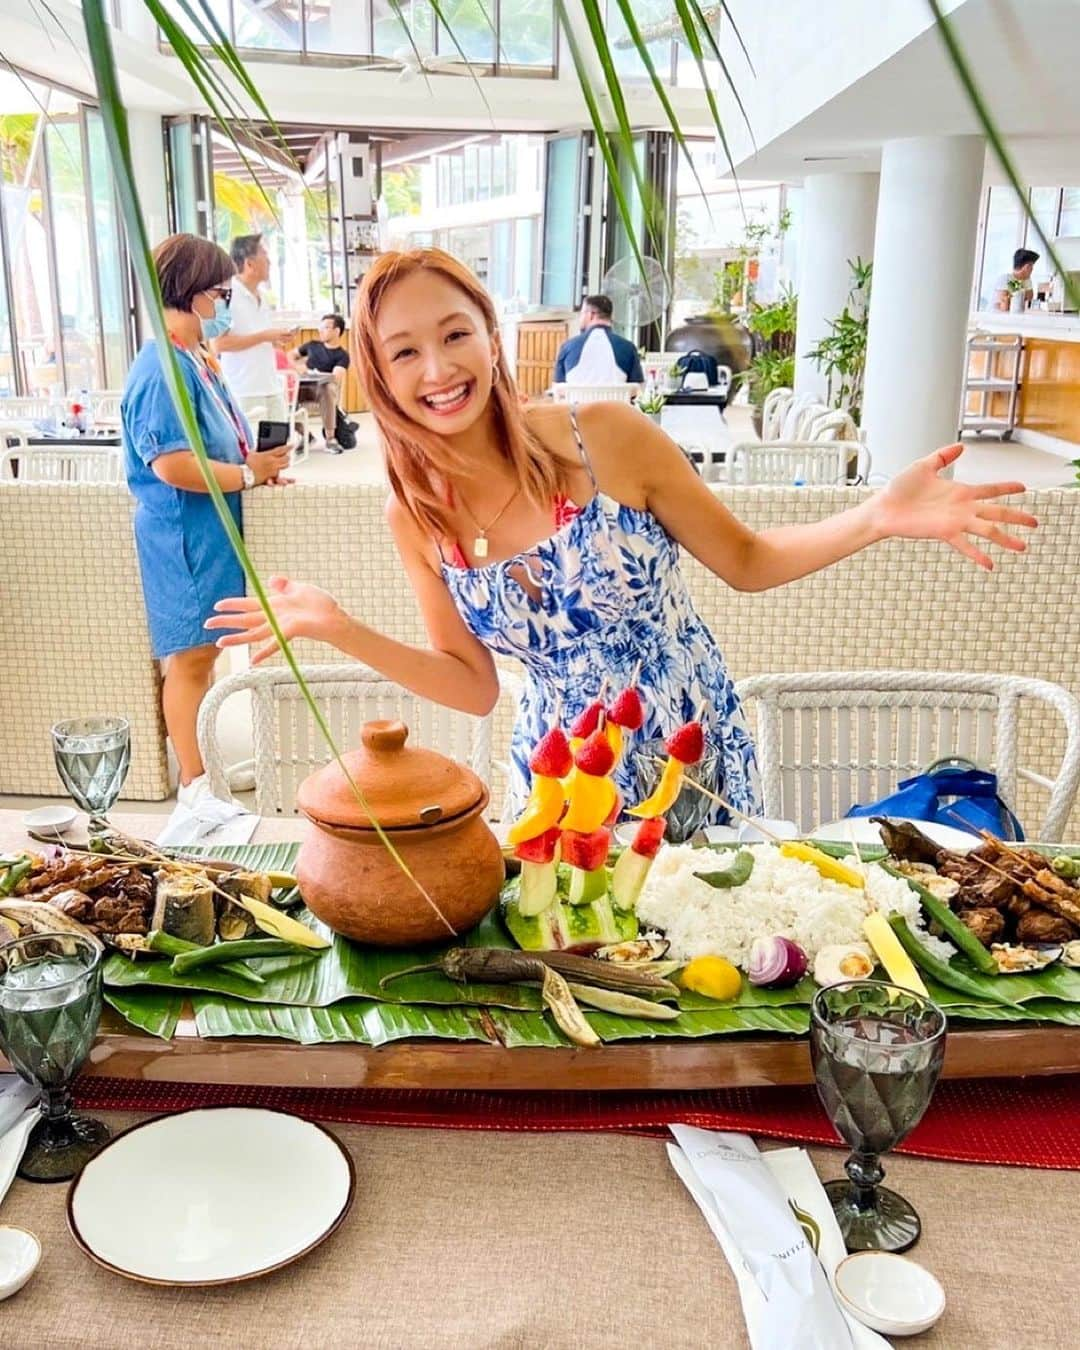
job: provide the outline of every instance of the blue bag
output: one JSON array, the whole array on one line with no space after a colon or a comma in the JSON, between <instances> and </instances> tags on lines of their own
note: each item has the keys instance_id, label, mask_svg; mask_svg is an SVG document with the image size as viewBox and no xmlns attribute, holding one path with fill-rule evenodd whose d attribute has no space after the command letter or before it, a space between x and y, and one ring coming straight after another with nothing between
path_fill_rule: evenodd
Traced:
<instances>
[{"instance_id":1,"label":"blue bag","mask_svg":"<svg viewBox=\"0 0 1080 1350\"><path fill-rule=\"evenodd\" d=\"M957 758L937 762L923 773L900 782L896 792L874 804L852 807L847 814L851 817L882 815L932 822L977 833L986 830L1007 841L1019 841L1025 838L1021 824L999 795L996 775Z\"/></svg>"},{"instance_id":2,"label":"blue bag","mask_svg":"<svg viewBox=\"0 0 1080 1350\"><path fill-rule=\"evenodd\" d=\"M686 376L690 373L704 374L710 388L718 383L719 379L718 363L714 357L699 350L694 350L679 357L676 363L680 376L680 388L685 387Z\"/></svg>"}]
</instances>

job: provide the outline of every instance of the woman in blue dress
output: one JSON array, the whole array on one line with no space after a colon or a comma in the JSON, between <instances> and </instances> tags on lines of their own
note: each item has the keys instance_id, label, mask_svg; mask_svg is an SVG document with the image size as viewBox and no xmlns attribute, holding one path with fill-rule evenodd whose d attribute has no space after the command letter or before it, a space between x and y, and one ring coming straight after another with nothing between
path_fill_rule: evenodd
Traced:
<instances>
[{"instance_id":1,"label":"woman in blue dress","mask_svg":"<svg viewBox=\"0 0 1080 1350\"><path fill-rule=\"evenodd\" d=\"M557 721L565 727L605 686L614 693L636 675L647 713L641 739L663 734L698 716L718 761L718 786L735 808L752 814L759 806L752 744L718 646L693 608L678 560L683 547L735 590L759 591L803 577L888 536L941 539L982 567L992 566L982 541L1019 551L1025 547L1003 525L1034 526L1035 518L995 499L1024 489L1018 482L969 487L941 475L962 451L955 445L919 460L873 497L828 520L755 532L738 521L703 482L671 439L627 404L522 406L505 365L492 301L469 270L445 253L431 249L381 256L363 279L354 314L353 343L360 376L383 439L391 490L386 516L426 625L430 645L422 649L390 639L345 613L329 594L311 585L272 577L272 603L284 633L325 641L421 695L473 714L487 714L499 696L494 654L515 657L525 669L525 690L513 742L515 804L527 792L529 749ZM220 603L207 628L239 628L218 644L257 643L256 662L276 649L257 601L237 596ZM624 796L636 791L631 756L625 756L614 777Z\"/></svg>"},{"instance_id":2,"label":"woman in blue dress","mask_svg":"<svg viewBox=\"0 0 1080 1350\"><path fill-rule=\"evenodd\" d=\"M197 711L211 681L217 651L203 628L217 601L243 593L245 576L230 546L168 391L157 344L152 340L142 347L128 374L121 409L126 475L136 502L134 529L154 657L163 662L163 713L180 769L179 800L192 809L210 793L196 739ZM261 483L274 483L287 462L288 450L250 455L250 432L203 341L227 327L231 280L235 269L227 253L211 242L186 233L166 238L154 255L167 326L213 470L238 526L241 522L240 492Z\"/></svg>"}]
</instances>

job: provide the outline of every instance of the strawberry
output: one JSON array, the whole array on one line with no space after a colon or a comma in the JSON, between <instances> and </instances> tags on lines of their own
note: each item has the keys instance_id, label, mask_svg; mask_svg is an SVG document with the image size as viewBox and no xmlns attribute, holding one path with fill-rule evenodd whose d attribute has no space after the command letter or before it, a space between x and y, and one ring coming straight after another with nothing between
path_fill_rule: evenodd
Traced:
<instances>
[{"instance_id":1,"label":"strawberry","mask_svg":"<svg viewBox=\"0 0 1080 1350\"><path fill-rule=\"evenodd\" d=\"M645 712L641 697L635 688L627 688L617 695L609 711L608 717L611 722L627 730L639 730L643 724Z\"/></svg>"},{"instance_id":2,"label":"strawberry","mask_svg":"<svg viewBox=\"0 0 1080 1350\"><path fill-rule=\"evenodd\" d=\"M556 727L546 733L535 746L529 761L529 768L534 774L554 778L564 778L570 771L573 764L573 758L566 736L560 728Z\"/></svg>"},{"instance_id":3,"label":"strawberry","mask_svg":"<svg viewBox=\"0 0 1080 1350\"><path fill-rule=\"evenodd\" d=\"M615 755L607 738L603 731L595 730L586 739L574 756L574 762L580 772L597 777L605 777L615 765Z\"/></svg>"},{"instance_id":4,"label":"strawberry","mask_svg":"<svg viewBox=\"0 0 1080 1350\"><path fill-rule=\"evenodd\" d=\"M572 736L583 739L591 735L597 728L604 711L603 701L597 700L587 706L571 725L570 730Z\"/></svg>"},{"instance_id":5,"label":"strawberry","mask_svg":"<svg viewBox=\"0 0 1080 1350\"><path fill-rule=\"evenodd\" d=\"M514 850L514 855L519 861L543 864L553 862L561 833L558 827L553 827L536 837L517 845Z\"/></svg>"},{"instance_id":6,"label":"strawberry","mask_svg":"<svg viewBox=\"0 0 1080 1350\"><path fill-rule=\"evenodd\" d=\"M630 847L636 854L649 859L655 857L666 830L666 821L663 815L642 820L635 834Z\"/></svg>"},{"instance_id":7,"label":"strawberry","mask_svg":"<svg viewBox=\"0 0 1080 1350\"><path fill-rule=\"evenodd\" d=\"M562 856L564 863L587 872L594 871L606 862L611 840L610 830L602 828L587 834L573 831L562 831Z\"/></svg>"},{"instance_id":8,"label":"strawberry","mask_svg":"<svg viewBox=\"0 0 1080 1350\"><path fill-rule=\"evenodd\" d=\"M700 722L689 722L678 728L665 740L665 746L670 756L685 765L695 764L702 758L705 746L703 729Z\"/></svg>"}]
</instances>

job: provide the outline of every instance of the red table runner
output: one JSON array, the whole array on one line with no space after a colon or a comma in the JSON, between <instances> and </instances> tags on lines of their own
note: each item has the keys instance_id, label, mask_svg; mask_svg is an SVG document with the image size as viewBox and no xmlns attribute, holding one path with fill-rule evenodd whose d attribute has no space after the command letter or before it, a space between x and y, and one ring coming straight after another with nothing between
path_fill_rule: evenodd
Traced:
<instances>
[{"instance_id":1,"label":"red table runner","mask_svg":"<svg viewBox=\"0 0 1080 1350\"><path fill-rule=\"evenodd\" d=\"M678 1093L537 1093L398 1090L294 1089L253 1086L194 1085L86 1077L75 1083L76 1104L83 1109L164 1112L209 1105L265 1106L328 1122L476 1130L628 1132L660 1136L675 1122L796 1142L842 1146L811 1088L768 1088ZM897 1151L927 1158L1052 1169L1080 1169L1080 1086L1073 1077L947 1081L939 1084L927 1115Z\"/></svg>"}]
</instances>

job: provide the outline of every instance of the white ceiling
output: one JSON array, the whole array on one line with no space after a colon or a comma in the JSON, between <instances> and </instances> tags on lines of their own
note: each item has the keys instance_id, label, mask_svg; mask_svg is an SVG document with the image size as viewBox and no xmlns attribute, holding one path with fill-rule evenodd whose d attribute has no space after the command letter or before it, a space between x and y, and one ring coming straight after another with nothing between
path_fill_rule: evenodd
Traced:
<instances>
[{"instance_id":1,"label":"white ceiling","mask_svg":"<svg viewBox=\"0 0 1080 1350\"><path fill-rule=\"evenodd\" d=\"M952 15L954 30L995 121L1012 146L1029 182L1062 183L1062 166L1080 162L1080 2L1076 0L965 0ZM812 171L872 170L879 164L881 144L894 138L975 133L980 127L936 30L932 26L768 142L741 158L739 173L796 182ZM771 62L767 51L756 55L757 80L780 86L793 75Z\"/></svg>"}]
</instances>

